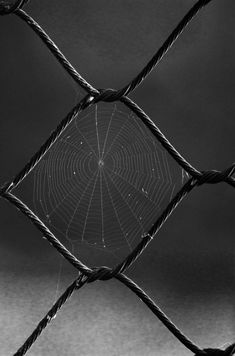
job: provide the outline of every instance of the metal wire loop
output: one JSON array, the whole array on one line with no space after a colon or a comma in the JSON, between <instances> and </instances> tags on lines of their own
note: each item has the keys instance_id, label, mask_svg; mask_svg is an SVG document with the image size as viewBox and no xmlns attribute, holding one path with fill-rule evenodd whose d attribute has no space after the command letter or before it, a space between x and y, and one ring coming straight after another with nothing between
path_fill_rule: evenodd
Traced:
<instances>
[{"instance_id":1,"label":"metal wire loop","mask_svg":"<svg viewBox=\"0 0 235 356\"><path fill-rule=\"evenodd\" d=\"M231 356L235 354L235 344L230 345L224 350L213 348L201 349L187 337L137 284L123 274L139 257L182 200L191 192L194 187L199 186L205 183L212 184L225 182L235 188L235 177L231 175L235 172L235 163L223 171L212 170L200 171L194 167L180 154L143 110L131 99L127 95L136 89L145 78L162 59L189 23L204 6L208 4L213 0L198 0L186 14L157 51L152 58L136 77L122 89L116 90L111 88L103 89L96 89L82 77L68 60L49 36L34 19L21 9L30 0L16 0L12 5L4 0L0 0L0 15L5 15L13 13L26 23L35 32L74 81L86 91L87 95L70 110L38 150L15 176L11 182L6 182L0 189L0 196L12 204L25 215L59 253L79 271L78 277L63 293L19 349L13 356L22 356L26 353L50 322L72 295L74 291L82 288L85 284L100 280L104 281L116 278L140 298L152 312L168 329L176 338L196 356ZM113 268L102 266L91 268L87 266L75 257L57 238L34 212L12 192L35 167L61 135L79 114L90 106L101 101L106 102L120 101L143 123L153 136L171 156L191 177L174 196L148 231L143 234L139 243L129 254L126 258Z\"/></svg>"},{"instance_id":2,"label":"metal wire loop","mask_svg":"<svg viewBox=\"0 0 235 356\"><path fill-rule=\"evenodd\" d=\"M119 91L111 88L108 88L104 89L98 89L99 91L99 95L98 93L95 99L95 102L103 101L106 102L112 102L120 100L122 98L122 94L119 93Z\"/></svg>"},{"instance_id":3,"label":"metal wire loop","mask_svg":"<svg viewBox=\"0 0 235 356\"><path fill-rule=\"evenodd\" d=\"M228 168L223 171L212 170L208 171L203 171L201 177L197 179L197 181L196 185L201 185L205 183L212 184L216 184L222 182L223 182L230 177L231 177L235 170L235 163L233 163L231 167Z\"/></svg>"},{"instance_id":4,"label":"metal wire loop","mask_svg":"<svg viewBox=\"0 0 235 356\"><path fill-rule=\"evenodd\" d=\"M112 269L106 266L99 266L101 267L97 267L93 268L93 271L89 277L88 276L87 283L90 283L95 281L98 280L106 280L110 279L114 277L114 273L113 273Z\"/></svg>"}]
</instances>

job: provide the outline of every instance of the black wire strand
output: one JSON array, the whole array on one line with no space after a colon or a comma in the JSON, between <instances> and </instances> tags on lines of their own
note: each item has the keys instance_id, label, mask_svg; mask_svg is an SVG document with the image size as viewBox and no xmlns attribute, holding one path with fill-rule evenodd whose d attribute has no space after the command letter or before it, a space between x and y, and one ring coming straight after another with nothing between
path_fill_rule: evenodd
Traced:
<instances>
[{"instance_id":1,"label":"black wire strand","mask_svg":"<svg viewBox=\"0 0 235 356\"><path fill-rule=\"evenodd\" d=\"M0 196L8 201L24 214L60 254L79 271L78 277L65 291L40 322L32 333L13 356L24 356L43 331L75 291L81 288L87 283L91 283L100 280L104 281L116 278L138 296L154 314L180 342L197 356L232 356L235 352L235 344L231 344L225 350L209 348L201 349L188 338L163 312L145 292L134 282L123 274L138 258L143 252L169 217L184 198L195 188L205 184L216 184L224 182L235 188L235 180L233 176L235 169L235 163L223 171L212 170L208 171L199 171L188 162L184 158L167 139L159 129L135 102L126 96L137 88L150 72L154 69L189 23L201 9L211 2L211 0L200 0L196 2L183 18L151 59L137 76L121 90L107 89L97 89L90 85L76 70L48 35L33 18L21 9L30 0L18 0L10 6L0 0L0 15L16 14L21 19L28 24L33 31L37 34L55 57L76 83L89 93L73 108L61 122L46 141L23 168L11 181L4 184L0 189ZM177 163L189 174L190 178L171 200L160 216L133 251L119 264L112 269L105 266L90 268L76 258L56 237L25 203L15 196L12 191L35 167L56 141L61 134L81 111L100 101L111 102L119 100L134 112Z\"/></svg>"}]
</instances>

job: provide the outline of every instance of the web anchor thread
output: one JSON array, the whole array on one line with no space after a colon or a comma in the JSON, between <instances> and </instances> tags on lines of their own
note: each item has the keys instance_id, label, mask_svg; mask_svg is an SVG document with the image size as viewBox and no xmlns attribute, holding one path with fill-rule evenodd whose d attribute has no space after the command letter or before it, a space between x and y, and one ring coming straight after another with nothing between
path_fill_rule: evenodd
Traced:
<instances>
[{"instance_id":1,"label":"web anchor thread","mask_svg":"<svg viewBox=\"0 0 235 356\"><path fill-rule=\"evenodd\" d=\"M38 325L34 331L21 348L16 352L14 356L23 356L69 298L75 290L79 289L86 283L90 283L99 280L107 280L115 278L131 289L180 341L197 356L232 356L235 352L235 344L228 346L225 350L209 348L201 349L188 339L171 321L139 286L122 273L135 262L174 210L182 200L194 187L203 185L204 183L213 184L225 182L235 188L235 180L232 176L235 170L235 164L221 172L216 170L200 172L182 157L150 119L127 95L138 86L161 60L188 24L205 5L209 4L212 0L198 0L179 23L153 57L136 77L121 90L107 89L96 89L83 79L38 23L22 10L23 6L27 4L30 0L17 0L11 6L0 0L0 15L15 14L28 24L33 31L38 35L62 66L79 85L89 93L81 103L76 105L27 164L15 177L12 183L6 183L0 190L0 196L6 199L22 212L42 233L53 247L79 271L79 276L66 290ZM111 102L120 100L138 116L155 137L175 160L191 177L171 201L160 217L139 244L125 260L113 269L103 266L91 269L80 261L62 245L43 223L26 205L15 196L11 192L31 171L50 148L64 130L79 112L92 104L100 101Z\"/></svg>"}]
</instances>

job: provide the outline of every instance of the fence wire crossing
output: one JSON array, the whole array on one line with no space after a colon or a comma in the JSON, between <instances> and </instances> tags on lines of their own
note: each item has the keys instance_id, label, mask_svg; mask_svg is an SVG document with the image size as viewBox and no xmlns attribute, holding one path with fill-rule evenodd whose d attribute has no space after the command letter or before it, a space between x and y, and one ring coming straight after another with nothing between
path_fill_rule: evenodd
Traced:
<instances>
[{"instance_id":1,"label":"fence wire crossing","mask_svg":"<svg viewBox=\"0 0 235 356\"><path fill-rule=\"evenodd\" d=\"M193 353L198 356L230 356L235 354L235 344L231 344L224 350L213 348L201 348L188 338L163 312L145 292L133 281L127 277L124 273L139 257L177 206L189 193L194 188L206 184L214 184L225 182L235 189L235 178L231 176L235 171L235 163L223 171L212 170L208 171L200 171L193 167L171 144L160 130L136 103L127 96L131 92L136 89L161 60L192 19L196 16L199 11L213 0L199 0L190 9L148 63L134 79L120 90L109 89L97 89L93 87L81 76L67 59L48 35L33 18L23 10L23 6L27 4L30 0L18 0L10 5L0 0L0 15L7 15L14 14L26 23L41 39L54 56L75 82L87 92L84 98L74 106L64 119L60 123L47 140L33 156L21 171L17 173L12 181L6 183L0 190L0 195L27 216L30 220L56 250L70 263L78 270L78 277L65 291L47 313L24 343L13 356L24 356L43 331L74 292L82 288L85 284L100 280L104 281L115 278L135 293L156 316L181 343ZM106 102L120 101L136 115L177 163L189 174L190 178L176 194L151 228L142 238L140 242L124 260L113 268L102 266L95 268L90 268L75 257L56 237L31 209L11 192L35 167L78 114L87 108L101 101Z\"/></svg>"}]
</instances>

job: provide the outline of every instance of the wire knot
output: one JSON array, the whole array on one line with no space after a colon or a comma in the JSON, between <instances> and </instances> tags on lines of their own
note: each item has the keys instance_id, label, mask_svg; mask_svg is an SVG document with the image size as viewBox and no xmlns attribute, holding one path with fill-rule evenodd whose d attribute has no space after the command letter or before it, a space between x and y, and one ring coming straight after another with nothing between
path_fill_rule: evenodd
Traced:
<instances>
[{"instance_id":1,"label":"wire knot","mask_svg":"<svg viewBox=\"0 0 235 356\"><path fill-rule=\"evenodd\" d=\"M235 344L233 344L229 346L224 350L223 350L216 348L209 348L203 349L201 353L194 355L197 356L231 356L235 354Z\"/></svg>"},{"instance_id":2,"label":"wire knot","mask_svg":"<svg viewBox=\"0 0 235 356\"><path fill-rule=\"evenodd\" d=\"M112 269L106 266L99 266L101 267L97 267L93 268L93 271L89 277L88 276L87 283L95 282L93 281L100 280L108 280L114 277L114 274Z\"/></svg>"},{"instance_id":3,"label":"wire knot","mask_svg":"<svg viewBox=\"0 0 235 356\"><path fill-rule=\"evenodd\" d=\"M235 163L230 167L228 168L223 171L212 170L208 171L203 171L201 177L198 178L197 181L196 185L201 185L205 183L214 184L226 181L234 172L235 170Z\"/></svg>"},{"instance_id":4,"label":"wire knot","mask_svg":"<svg viewBox=\"0 0 235 356\"><path fill-rule=\"evenodd\" d=\"M29 0L18 0L14 2L16 3L10 4L8 4L4 1L0 1L0 15L7 15L13 13L17 10L21 9L25 4L29 2Z\"/></svg>"},{"instance_id":5,"label":"wire knot","mask_svg":"<svg viewBox=\"0 0 235 356\"><path fill-rule=\"evenodd\" d=\"M99 91L99 95L98 93L95 99L95 102L103 101L106 102L112 102L120 100L123 95L118 91L114 89L110 88L105 88L107 89L98 89Z\"/></svg>"}]
</instances>

